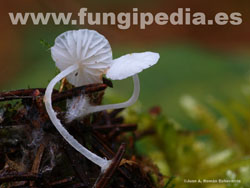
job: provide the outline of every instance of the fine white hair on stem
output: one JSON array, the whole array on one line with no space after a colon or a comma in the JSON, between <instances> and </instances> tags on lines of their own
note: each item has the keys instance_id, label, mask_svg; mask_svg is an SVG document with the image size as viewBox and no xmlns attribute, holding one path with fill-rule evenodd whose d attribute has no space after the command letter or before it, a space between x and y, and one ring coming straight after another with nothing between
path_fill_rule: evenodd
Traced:
<instances>
[{"instance_id":1,"label":"fine white hair on stem","mask_svg":"<svg viewBox=\"0 0 250 188\"><path fill-rule=\"evenodd\" d=\"M83 117L87 114L87 111L90 106L90 100L87 95L82 94L82 95L67 100L67 106L66 119L68 123L69 123L74 120Z\"/></svg>"},{"instance_id":2,"label":"fine white hair on stem","mask_svg":"<svg viewBox=\"0 0 250 188\"><path fill-rule=\"evenodd\" d=\"M94 106L90 104L88 98L84 97L85 96L80 96L80 98L75 98L70 101L67 105L68 106L66 116L67 121L70 122L76 119L78 119L87 115L91 113L97 112L105 110L117 109L124 108L128 107L134 104L137 100L139 96L140 90L140 84L138 75L137 74L133 76L133 78L134 88L133 93L129 100L126 101L121 103L115 104L102 105Z\"/></svg>"},{"instance_id":3,"label":"fine white hair on stem","mask_svg":"<svg viewBox=\"0 0 250 188\"><path fill-rule=\"evenodd\" d=\"M53 110L51 97L53 90L53 89L57 82L58 82L69 74L78 69L78 65L76 64L71 66L70 66L53 78L50 83L49 83L45 92L44 101L46 109L51 120L54 125L59 132L69 144L87 158L93 162L97 165L101 167L102 170L104 170L108 167L111 162L111 161L104 159L100 157L88 150L84 147L72 136L69 133L63 126L60 121L57 117L55 111Z\"/></svg>"}]
</instances>

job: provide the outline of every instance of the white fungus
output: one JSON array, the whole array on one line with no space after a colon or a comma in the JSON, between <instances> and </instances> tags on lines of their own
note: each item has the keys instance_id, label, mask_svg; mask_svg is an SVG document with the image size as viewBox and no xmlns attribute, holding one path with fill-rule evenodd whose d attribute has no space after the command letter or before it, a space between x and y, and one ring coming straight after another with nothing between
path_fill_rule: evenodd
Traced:
<instances>
[{"instance_id":1,"label":"white fungus","mask_svg":"<svg viewBox=\"0 0 250 188\"><path fill-rule=\"evenodd\" d=\"M97 83L102 83L102 76L106 71L108 69L112 59L112 52L109 43L106 38L95 31L89 30L83 29L85 30L68 31L58 36L55 41L55 45L51 49L52 57L56 64L56 66L62 71L58 75L51 80L47 87L44 98L45 107L52 122L60 133L68 143L87 158L99 166L104 170L108 167L111 161L102 158L91 152L84 147L72 136L68 132L63 126L60 121L56 116L56 114L52 107L51 97L53 89L57 82L66 77L71 84L75 86L80 86L88 84Z\"/></svg>"},{"instance_id":2,"label":"white fungus","mask_svg":"<svg viewBox=\"0 0 250 188\"><path fill-rule=\"evenodd\" d=\"M158 62L159 58L159 54L158 53L148 52L145 52L141 53L136 53L128 54L114 60L113 61L111 66L108 70L106 76L111 79L114 80L120 80L125 79L133 75L133 79L134 87L133 93L129 100L125 102L116 104L103 105L97 106L91 106L89 107L87 112L90 113L106 110L124 108L128 107L134 104L137 100L139 96L140 90L140 85L139 78L137 74L141 72L143 70L150 67Z\"/></svg>"},{"instance_id":3,"label":"white fungus","mask_svg":"<svg viewBox=\"0 0 250 188\"><path fill-rule=\"evenodd\" d=\"M88 99L87 95L81 95L79 96L74 98L70 100L67 100L67 106L66 119L68 123L76 119L78 119L82 117L84 113L85 114L90 105L89 98Z\"/></svg>"},{"instance_id":4,"label":"white fungus","mask_svg":"<svg viewBox=\"0 0 250 188\"><path fill-rule=\"evenodd\" d=\"M134 88L132 97L127 101L122 103L105 105L94 106L90 105L88 98L85 96L80 96L80 98L75 98L71 101L68 102L68 111L66 117L68 121L72 121L72 120L91 113L110 109L125 108L135 103L139 97L140 87L139 79L137 74L143 70L157 63L159 57L159 53L148 52L128 54L114 60L112 60L112 50L106 38L95 31L84 29L83 30L71 31L66 32L58 36L55 41L55 45L51 49L52 57L56 64L56 66L62 71L54 78L53 78L47 87L44 98L46 109L52 122L60 133L68 143L87 158L99 166L100 166L102 171L108 168L112 161L104 159L91 152L84 147L68 133L61 123L52 107L51 97L53 89L57 82L66 77L71 84L75 86L80 86L95 83L101 83L103 74L106 74L107 78L114 80L121 80L133 76Z\"/></svg>"},{"instance_id":5,"label":"white fungus","mask_svg":"<svg viewBox=\"0 0 250 188\"><path fill-rule=\"evenodd\" d=\"M93 30L82 29L84 30L68 31L58 36L55 41L55 45L51 49L52 58L56 62L56 66L62 71L69 67L73 65L77 65L74 71L73 71L66 77L69 82L70 83L75 86L79 86L96 83L102 83L102 75L105 74L110 65L112 58L112 51L108 41L104 36L100 34Z\"/></svg>"}]
</instances>

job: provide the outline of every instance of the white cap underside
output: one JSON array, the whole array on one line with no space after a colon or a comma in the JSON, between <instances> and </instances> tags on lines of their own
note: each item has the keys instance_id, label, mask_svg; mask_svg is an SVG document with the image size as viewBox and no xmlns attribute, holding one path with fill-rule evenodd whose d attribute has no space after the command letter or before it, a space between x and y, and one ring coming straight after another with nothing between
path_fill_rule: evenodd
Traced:
<instances>
[{"instance_id":1,"label":"white cap underside","mask_svg":"<svg viewBox=\"0 0 250 188\"><path fill-rule=\"evenodd\" d=\"M93 30L83 29L79 30L74 30L65 32L58 36L55 41L55 45L51 49L52 58L56 62L56 66L62 71L68 67L74 64L78 64L80 69L72 73L67 76L67 80L73 85L78 86L95 83L102 83L102 75L106 73L107 69L109 68L112 61L112 51L110 45L108 41L104 36Z\"/></svg>"}]
</instances>

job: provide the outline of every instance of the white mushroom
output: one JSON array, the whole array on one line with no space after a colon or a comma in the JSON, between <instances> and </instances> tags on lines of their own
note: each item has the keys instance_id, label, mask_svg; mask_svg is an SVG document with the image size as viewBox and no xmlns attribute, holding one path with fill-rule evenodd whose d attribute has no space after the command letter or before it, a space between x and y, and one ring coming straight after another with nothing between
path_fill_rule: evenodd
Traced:
<instances>
[{"instance_id":1,"label":"white mushroom","mask_svg":"<svg viewBox=\"0 0 250 188\"><path fill-rule=\"evenodd\" d=\"M112 59L112 51L109 43L106 38L95 31L89 30L83 29L85 30L69 31L64 33L58 36L55 41L55 45L51 49L52 57L56 64L56 66L62 71L57 76L53 78L47 87L44 98L45 107L52 122L55 126L59 132L72 147L73 147L87 158L99 166L104 170L108 167L111 161L102 158L91 152L81 145L78 141L73 138L63 126L60 121L56 116L56 114L52 107L51 97L53 89L57 82L66 77L71 84L75 86L80 86L93 83L102 83L102 76L106 71L109 67Z\"/></svg>"},{"instance_id":2,"label":"white mushroom","mask_svg":"<svg viewBox=\"0 0 250 188\"><path fill-rule=\"evenodd\" d=\"M157 63L159 57L158 53L149 52L128 54L112 61L112 52L109 43L106 38L95 31L84 29L86 30L68 31L58 36L55 41L55 45L51 49L52 57L56 64L56 66L62 71L54 78L53 78L47 87L44 98L46 109L52 122L60 133L68 143L87 158L99 166L100 166L102 171L108 168L111 163L111 161L102 158L91 152L84 147L68 133L61 123L52 107L51 97L53 89L57 82L66 77L71 84L75 86L81 86L83 85L102 82L102 75L106 73L107 77L113 80L121 80L133 76L134 88L132 97L127 101L123 103L115 104L94 106L90 105L87 98L82 98L81 96L82 103L78 106L83 108L82 110L70 116L69 120L73 120L81 115L85 115L91 113L111 109L124 108L129 106L136 102L138 98L140 90L140 85L137 73Z\"/></svg>"},{"instance_id":3,"label":"white mushroom","mask_svg":"<svg viewBox=\"0 0 250 188\"><path fill-rule=\"evenodd\" d=\"M114 109L125 108L129 106L130 106L136 102L139 96L140 90L140 85L139 78L137 74L141 72L143 70L152 66L157 63L159 59L159 55L158 53L148 52L145 52L141 53L136 53L128 54L114 60L113 61L111 66L108 70L106 76L106 77L111 79L114 80L121 80L133 76L134 88L133 94L128 101L122 103L105 105L96 106L92 106L88 107L87 112L85 110L85 113L91 113L105 110Z\"/></svg>"},{"instance_id":4,"label":"white mushroom","mask_svg":"<svg viewBox=\"0 0 250 188\"><path fill-rule=\"evenodd\" d=\"M81 29L83 30L78 30L68 31L58 36L55 41L55 45L51 49L52 58L56 62L56 66L62 71L64 71L69 67L75 65L75 70L67 70L67 79L71 84L78 87L79 86L95 83L102 83L102 75L105 74L111 63L112 59L112 50L108 41L104 36L93 30Z\"/></svg>"}]
</instances>

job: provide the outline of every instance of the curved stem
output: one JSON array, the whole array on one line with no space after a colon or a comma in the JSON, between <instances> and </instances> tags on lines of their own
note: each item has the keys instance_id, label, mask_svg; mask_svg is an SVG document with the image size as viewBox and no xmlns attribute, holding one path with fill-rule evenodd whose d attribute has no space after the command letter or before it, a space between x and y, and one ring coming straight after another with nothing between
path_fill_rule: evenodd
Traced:
<instances>
[{"instance_id":1,"label":"curved stem","mask_svg":"<svg viewBox=\"0 0 250 188\"><path fill-rule=\"evenodd\" d=\"M47 87L45 92L44 101L48 114L52 122L55 126L56 128L59 132L70 145L91 161L97 165L101 167L102 170L105 170L109 165L111 161L109 161L98 156L90 151L84 147L72 136L69 133L63 126L60 121L56 116L56 114L52 107L52 102L51 97L53 89L57 82L58 82L65 77L74 71L78 69L78 65L72 65L60 73L54 78L51 81Z\"/></svg>"},{"instance_id":2,"label":"curved stem","mask_svg":"<svg viewBox=\"0 0 250 188\"><path fill-rule=\"evenodd\" d=\"M114 104L105 105L93 106L89 107L87 110L88 113L92 113L100 111L114 109L125 108L134 104L137 100L139 96L140 90L140 85L139 78L137 74L136 73L133 77L134 89L133 94L128 101L122 103Z\"/></svg>"}]
</instances>

